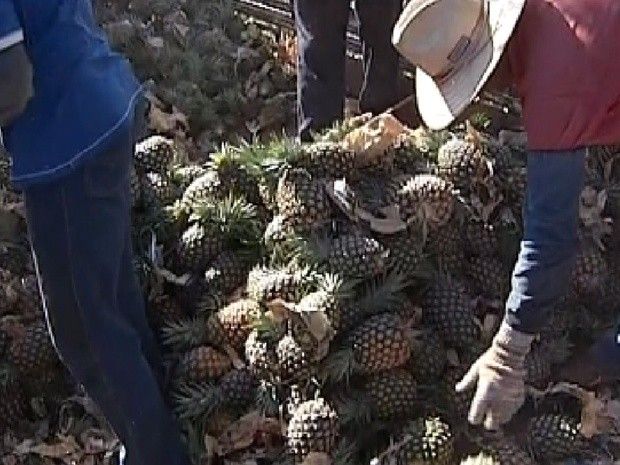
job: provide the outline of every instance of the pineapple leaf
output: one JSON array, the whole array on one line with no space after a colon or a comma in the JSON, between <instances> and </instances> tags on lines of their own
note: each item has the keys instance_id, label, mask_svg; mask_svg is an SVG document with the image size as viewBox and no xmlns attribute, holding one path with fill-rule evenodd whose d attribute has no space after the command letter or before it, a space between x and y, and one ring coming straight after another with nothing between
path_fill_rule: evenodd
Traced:
<instances>
[{"instance_id":1,"label":"pineapple leaf","mask_svg":"<svg viewBox=\"0 0 620 465\"><path fill-rule=\"evenodd\" d=\"M344 383L348 385L351 377L357 370L357 361L356 363L353 349L345 346L331 353L325 360L323 367L323 376L325 379L333 384Z\"/></svg>"},{"instance_id":2,"label":"pineapple leaf","mask_svg":"<svg viewBox=\"0 0 620 465\"><path fill-rule=\"evenodd\" d=\"M182 383L175 391L172 395L174 406L174 411L181 420L189 420L195 423L209 418L220 405L222 401L222 394L216 385L209 383Z\"/></svg>"},{"instance_id":3,"label":"pineapple leaf","mask_svg":"<svg viewBox=\"0 0 620 465\"><path fill-rule=\"evenodd\" d=\"M168 322L162 329L162 336L164 345L176 351L184 351L206 343L207 336L205 332L206 324L204 318L197 317L197 318L186 319L178 321Z\"/></svg>"}]
</instances>

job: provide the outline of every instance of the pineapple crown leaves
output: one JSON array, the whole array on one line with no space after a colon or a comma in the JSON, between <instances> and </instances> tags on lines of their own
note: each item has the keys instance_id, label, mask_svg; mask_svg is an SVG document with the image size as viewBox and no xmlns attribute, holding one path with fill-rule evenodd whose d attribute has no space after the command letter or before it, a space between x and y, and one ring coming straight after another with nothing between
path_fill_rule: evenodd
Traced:
<instances>
[{"instance_id":1,"label":"pineapple crown leaves","mask_svg":"<svg viewBox=\"0 0 620 465\"><path fill-rule=\"evenodd\" d=\"M333 401L341 423L345 428L352 427L369 426L373 421L373 412L371 399L362 390L351 390L345 394L337 395Z\"/></svg>"},{"instance_id":2,"label":"pineapple crown leaves","mask_svg":"<svg viewBox=\"0 0 620 465\"><path fill-rule=\"evenodd\" d=\"M192 318L169 322L162 328L162 336L164 345L176 351L184 351L203 344L207 342L207 338L205 333L206 327L206 320L202 317Z\"/></svg>"},{"instance_id":3,"label":"pineapple crown leaves","mask_svg":"<svg viewBox=\"0 0 620 465\"><path fill-rule=\"evenodd\" d=\"M224 235L227 239L246 245L256 244L261 235L260 223L258 219L256 207L250 203L241 198L236 197L231 194L222 201L217 201L213 199L204 199L195 206L194 212L190 215L189 220L201 224L208 232Z\"/></svg>"},{"instance_id":4,"label":"pineapple crown leaves","mask_svg":"<svg viewBox=\"0 0 620 465\"><path fill-rule=\"evenodd\" d=\"M405 290L411 285L410 278L404 274L394 271L376 278L365 283L363 293L357 301L356 305L364 315L373 315L397 310L406 298Z\"/></svg>"},{"instance_id":5,"label":"pineapple crown leaves","mask_svg":"<svg viewBox=\"0 0 620 465\"><path fill-rule=\"evenodd\" d=\"M353 348L349 346L343 345L342 346L329 354L326 358L321 368L321 377L331 384L337 384L344 383L345 385L349 385L352 375L359 371L361 368L355 358L355 354Z\"/></svg>"},{"instance_id":6,"label":"pineapple crown leaves","mask_svg":"<svg viewBox=\"0 0 620 465\"><path fill-rule=\"evenodd\" d=\"M209 383L181 383L172 395L175 412L181 420L188 420L195 423L208 419L220 405L223 399L221 391L216 385Z\"/></svg>"}]
</instances>

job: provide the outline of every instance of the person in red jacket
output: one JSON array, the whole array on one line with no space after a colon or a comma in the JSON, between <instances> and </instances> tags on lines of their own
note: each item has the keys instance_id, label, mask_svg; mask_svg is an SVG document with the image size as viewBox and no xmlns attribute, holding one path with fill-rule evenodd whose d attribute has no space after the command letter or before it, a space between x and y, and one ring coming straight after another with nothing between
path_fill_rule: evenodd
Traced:
<instances>
[{"instance_id":1,"label":"person in red jacket","mask_svg":"<svg viewBox=\"0 0 620 465\"><path fill-rule=\"evenodd\" d=\"M620 3L616 0L411 0L401 16L393 32L393 42L402 55L417 67L416 78L417 102L423 120L432 129L445 128L461 114L485 86L511 82L520 97L528 144L526 204L524 210L524 232L519 256L513 272L512 289L507 302L505 318L489 349L473 365L458 386L457 390L476 389L469 415L470 422L494 429L509 421L525 400L525 359L536 333L546 321L548 311L566 291L578 246L578 205L584 179L584 160L588 147L620 143ZM619 379L620 374L620 348L617 331L612 331L599 340L582 358L582 382L597 378Z\"/></svg>"}]
</instances>

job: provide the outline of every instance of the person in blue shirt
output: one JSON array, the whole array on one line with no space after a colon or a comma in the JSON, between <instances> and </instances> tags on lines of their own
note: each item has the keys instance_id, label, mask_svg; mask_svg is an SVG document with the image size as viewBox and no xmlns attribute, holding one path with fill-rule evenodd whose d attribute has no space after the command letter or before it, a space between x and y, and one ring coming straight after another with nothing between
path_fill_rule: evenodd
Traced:
<instances>
[{"instance_id":1,"label":"person in blue shirt","mask_svg":"<svg viewBox=\"0 0 620 465\"><path fill-rule=\"evenodd\" d=\"M99 406L125 447L125 463L132 465L190 465L175 420L165 402L161 387L163 375L157 346L146 320L143 298L133 272L130 233L130 172L142 91L126 60L111 50L102 31L96 25L90 0L0 0L0 123L5 145L12 157L12 182L23 192L32 247L44 297L45 313L56 348L73 375Z\"/></svg>"}]
</instances>

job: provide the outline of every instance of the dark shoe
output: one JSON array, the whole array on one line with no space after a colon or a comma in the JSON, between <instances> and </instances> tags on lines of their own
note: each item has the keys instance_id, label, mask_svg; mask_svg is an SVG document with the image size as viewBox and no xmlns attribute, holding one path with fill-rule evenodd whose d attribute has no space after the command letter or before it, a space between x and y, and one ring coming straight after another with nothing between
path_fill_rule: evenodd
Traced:
<instances>
[{"instance_id":1,"label":"dark shoe","mask_svg":"<svg viewBox=\"0 0 620 465\"><path fill-rule=\"evenodd\" d=\"M618 338L618 330L614 327L602 334L588 350L573 357L569 361L561 371L561 379L570 382L578 384L584 387L592 387L598 385L620 380L620 342Z\"/></svg>"}]
</instances>

